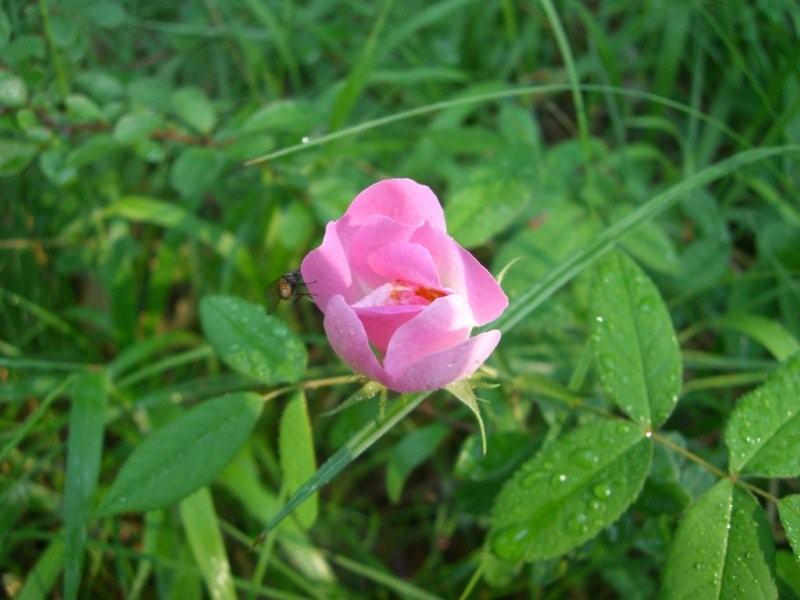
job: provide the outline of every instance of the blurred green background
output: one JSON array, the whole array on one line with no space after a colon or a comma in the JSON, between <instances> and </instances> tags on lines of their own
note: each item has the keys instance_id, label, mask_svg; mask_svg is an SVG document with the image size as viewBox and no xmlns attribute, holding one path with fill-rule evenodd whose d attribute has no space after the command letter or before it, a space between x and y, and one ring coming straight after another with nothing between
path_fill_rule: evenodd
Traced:
<instances>
[{"instance_id":1,"label":"blurred green background","mask_svg":"<svg viewBox=\"0 0 800 600\"><path fill-rule=\"evenodd\" d=\"M203 399L231 390L268 389L226 369L199 333L198 302L204 295L222 293L264 304L267 284L294 267L361 188L383 177L411 177L432 187L445 205L449 230L496 274L517 256L503 283L512 300L613 222L664 189L738 150L800 141L800 8L794 0L527 2L523 1L191 0L177 3L1 0L0 7L0 570L7 596L60 597L64 549L59 545L71 395L56 387L72 373L106 372L108 395L98 493L106 490L124 460L151 430ZM242 596L327 598L458 597L482 563L476 598L652 598L675 521L688 502L711 483L706 473L663 456L634 511L588 545L561 559L521 566L480 557L493 497L511 470L568 419L545 400L583 368L588 330L586 278L581 275L506 336L492 364L502 386L483 391L491 454L479 462L477 429L466 409L437 395L325 489L314 528L280 532L270 554L249 551L249 542L276 508L283 488L277 436L283 400L267 403L254 435L194 512L181 508L102 518L89 527L81 597L184 598L203 596L209 561L227 566ZM761 381L800 336L800 218L797 163L781 158L736 173L715 186L688 194L678 208L627 235L622 246L648 271L668 303L684 352L688 392L671 424L712 461L722 460L719 429L741 387ZM307 393L317 457L328 456L377 411L376 399L328 418L320 416L352 393L353 385L321 385ZM305 340L310 356L306 382L348 374L325 343L319 313L310 301L282 306L278 315ZM798 579L797 563L783 561L782 577ZM226 597L209 582L212 597Z\"/></svg>"}]
</instances>

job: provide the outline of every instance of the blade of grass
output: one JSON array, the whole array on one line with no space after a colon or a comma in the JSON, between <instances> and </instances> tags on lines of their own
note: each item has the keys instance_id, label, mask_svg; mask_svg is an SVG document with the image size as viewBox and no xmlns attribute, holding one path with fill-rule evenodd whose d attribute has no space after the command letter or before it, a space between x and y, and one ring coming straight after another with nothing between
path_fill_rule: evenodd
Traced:
<instances>
[{"instance_id":1,"label":"blade of grass","mask_svg":"<svg viewBox=\"0 0 800 600\"><path fill-rule=\"evenodd\" d=\"M392 590L404 598L413 598L421 600L436 600L441 597L429 593L419 588L388 573L362 564L340 555L333 555L331 558L332 562L349 571L366 578L377 584L382 585Z\"/></svg>"},{"instance_id":2,"label":"blade of grass","mask_svg":"<svg viewBox=\"0 0 800 600\"><path fill-rule=\"evenodd\" d=\"M206 486L180 502L180 514L194 558L204 576L211 600L235 600L236 594L232 577L211 495Z\"/></svg>"},{"instance_id":3,"label":"blade of grass","mask_svg":"<svg viewBox=\"0 0 800 600\"><path fill-rule=\"evenodd\" d=\"M33 567L28 574L23 587L19 594L15 596L15 600L41 600L48 597L64 562L64 544L62 539L56 538L51 541L46 550L42 553Z\"/></svg>"},{"instance_id":4,"label":"blade of grass","mask_svg":"<svg viewBox=\"0 0 800 600\"><path fill-rule=\"evenodd\" d=\"M17 447L27 434L34 427L47 411L54 400L57 399L70 382L73 380L73 376L68 376L53 388L45 397L41 403L28 417L23 424L16 428L11 438L0 451L0 464L3 461L10 451Z\"/></svg>"},{"instance_id":5,"label":"blade of grass","mask_svg":"<svg viewBox=\"0 0 800 600\"><path fill-rule=\"evenodd\" d=\"M570 84L570 90L572 94L575 112L577 117L579 137L583 153L588 158L590 154L588 121L580 86L579 79L569 44L560 19L551 0L540 0L550 23L565 66Z\"/></svg>"},{"instance_id":6,"label":"blade of grass","mask_svg":"<svg viewBox=\"0 0 800 600\"><path fill-rule=\"evenodd\" d=\"M103 440L108 384L105 373L88 373L75 378L72 385L72 406L70 416L64 501L65 547L64 586L64 599L74 600L78 595L84 559L84 550L87 534L87 521L91 511L91 503L98 479Z\"/></svg>"},{"instance_id":7,"label":"blade of grass","mask_svg":"<svg viewBox=\"0 0 800 600\"><path fill-rule=\"evenodd\" d=\"M339 129L349 118L358 99L365 87L369 76L377 60L378 39L384 28L388 14L394 0L386 0L383 5L376 21L364 45L360 55L354 67L348 76L344 86L337 96L332 109L330 124L333 129Z\"/></svg>"}]
</instances>

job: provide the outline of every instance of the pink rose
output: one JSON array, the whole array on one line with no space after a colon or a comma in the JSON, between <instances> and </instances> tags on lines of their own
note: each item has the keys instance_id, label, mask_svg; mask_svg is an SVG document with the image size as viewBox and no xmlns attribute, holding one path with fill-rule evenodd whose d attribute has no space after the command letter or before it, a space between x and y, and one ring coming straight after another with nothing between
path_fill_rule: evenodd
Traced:
<instances>
[{"instance_id":1,"label":"pink rose","mask_svg":"<svg viewBox=\"0 0 800 600\"><path fill-rule=\"evenodd\" d=\"M307 255L301 264L301 272L317 305L324 314L324 326L329 340L337 354L356 371L398 392L433 390L471 375L487 358L499 342L501 333L495 329L470 338L471 328L491 322L505 310L509 301L495 279L478 261L447 234L442 207L431 189L408 179L390 179L376 183L359 193L342 218L328 223L322 244Z\"/></svg>"}]
</instances>

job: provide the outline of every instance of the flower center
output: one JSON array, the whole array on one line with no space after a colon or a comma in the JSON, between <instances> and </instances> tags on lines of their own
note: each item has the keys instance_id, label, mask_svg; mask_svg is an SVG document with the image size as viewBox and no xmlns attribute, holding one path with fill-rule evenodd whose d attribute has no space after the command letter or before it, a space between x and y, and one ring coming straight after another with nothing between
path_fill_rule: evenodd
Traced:
<instances>
[{"instance_id":1,"label":"flower center","mask_svg":"<svg viewBox=\"0 0 800 600\"><path fill-rule=\"evenodd\" d=\"M448 293L439 289L421 285L414 284L406 281L398 280L390 284L391 288L389 294L389 302L392 304L405 304L418 305L422 304L426 305L441 297L448 295Z\"/></svg>"}]
</instances>

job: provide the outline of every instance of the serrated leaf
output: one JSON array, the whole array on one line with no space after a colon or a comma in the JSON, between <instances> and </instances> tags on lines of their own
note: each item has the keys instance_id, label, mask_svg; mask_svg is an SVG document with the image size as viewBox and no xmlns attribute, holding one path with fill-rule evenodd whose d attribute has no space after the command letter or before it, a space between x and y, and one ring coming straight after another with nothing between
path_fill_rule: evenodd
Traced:
<instances>
[{"instance_id":1,"label":"serrated leaf","mask_svg":"<svg viewBox=\"0 0 800 600\"><path fill-rule=\"evenodd\" d=\"M600 382L605 394L627 414L641 423L657 426L663 423L673 411L680 392L682 367L680 351L668 311L655 285L629 257L615 251L603 259L596 268L596 277L592 302L593 315L592 340Z\"/></svg>"},{"instance_id":2,"label":"serrated leaf","mask_svg":"<svg viewBox=\"0 0 800 600\"><path fill-rule=\"evenodd\" d=\"M224 363L236 371L265 384L297 381L305 371L307 360L306 350L301 340L277 317L266 314L263 307L231 296L207 296L200 302L200 315L204 334Z\"/></svg>"},{"instance_id":3,"label":"serrated leaf","mask_svg":"<svg viewBox=\"0 0 800 600\"><path fill-rule=\"evenodd\" d=\"M738 400L725 430L725 437L729 452L730 472L773 477L794 477L800 475L800 455L797 451L800 446L800 352L773 372L765 383Z\"/></svg>"},{"instance_id":4,"label":"serrated leaf","mask_svg":"<svg viewBox=\"0 0 800 600\"><path fill-rule=\"evenodd\" d=\"M795 494L781 498L778 504L780 519L787 537L797 559L800 563L800 494Z\"/></svg>"},{"instance_id":5,"label":"serrated leaf","mask_svg":"<svg viewBox=\"0 0 800 600\"><path fill-rule=\"evenodd\" d=\"M618 519L640 493L649 469L652 456L652 443L641 428L632 423L622 421L596 420L569 433L547 447L523 465L503 487L494 507L492 528L489 535L491 549L504 560L536 561L558 556L587 541Z\"/></svg>"},{"instance_id":6,"label":"serrated leaf","mask_svg":"<svg viewBox=\"0 0 800 600\"><path fill-rule=\"evenodd\" d=\"M216 114L213 106L206 95L199 88L191 87L186 87L175 91L172 95L172 105L176 115L188 125L197 131L202 134L208 134L213 128L216 122Z\"/></svg>"},{"instance_id":7,"label":"serrated leaf","mask_svg":"<svg viewBox=\"0 0 800 600\"><path fill-rule=\"evenodd\" d=\"M448 428L438 422L415 430L406 435L393 449L388 462L386 472L386 481L387 493L390 500L395 503L399 500L406 480L413 470L431 456L448 432Z\"/></svg>"},{"instance_id":8,"label":"serrated leaf","mask_svg":"<svg viewBox=\"0 0 800 600\"><path fill-rule=\"evenodd\" d=\"M444 388L470 409L473 413L479 426L481 437L483 454L485 455L487 451L486 431L477 398L471 385L467 380L461 380L448 385Z\"/></svg>"},{"instance_id":9,"label":"serrated leaf","mask_svg":"<svg viewBox=\"0 0 800 600\"><path fill-rule=\"evenodd\" d=\"M202 487L180 503L180 514L195 561L205 580L211 600L235 600L236 596L234 584L211 494L207 487Z\"/></svg>"},{"instance_id":10,"label":"serrated leaf","mask_svg":"<svg viewBox=\"0 0 800 600\"><path fill-rule=\"evenodd\" d=\"M291 495L307 480L314 475L316 468L316 462L312 432L307 409L305 394L301 390L293 394L285 408L280 421L279 444L280 462L285 493ZM295 516L302 528L307 529L311 527L316 519L318 511L318 494L313 494L297 508Z\"/></svg>"},{"instance_id":11,"label":"serrated leaf","mask_svg":"<svg viewBox=\"0 0 800 600\"><path fill-rule=\"evenodd\" d=\"M99 516L128 511L141 511L168 506L212 481L242 446L257 422L262 404L261 398L255 393L232 393L205 401L154 432L139 445L124 463L98 511Z\"/></svg>"},{"instance_id":12,"label":"serrated leaf","mask_svg":"<svg viewBox=\"0 0 800 600\"><path fill-rule=\"evenodd\" d=\"M87 537L87 528L99 472L106 415L105 410L108 391L105 373L87 373L77 378L71 385L72 396L67 447L67 460L64 496L65 546L64 581L64 596L67 600L77 598L79 589L84 559L84 549Z\"/></svg>"},{"instance_id":13,"label":"serrated leaf","mask_svg":"<svg viewBox=\"0 0 800 600\"><path fill-rule=\"evenodd\" d=\"M695 598L727 600L733 598L753 600L777 598L777 590L772 577L773 545L769 524L761 507L749 493L726 479L720 481L691 507L684 516L673 539L662 581L662 596L663 600Z\"/></svg>"}]
</instances>

